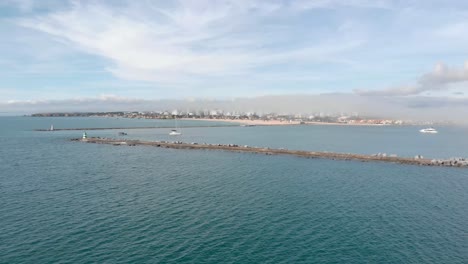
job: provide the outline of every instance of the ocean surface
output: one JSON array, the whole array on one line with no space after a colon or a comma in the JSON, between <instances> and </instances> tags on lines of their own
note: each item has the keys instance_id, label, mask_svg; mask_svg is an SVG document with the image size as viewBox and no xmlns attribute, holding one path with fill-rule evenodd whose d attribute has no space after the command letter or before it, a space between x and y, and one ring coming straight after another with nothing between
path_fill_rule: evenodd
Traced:
<instances>
[{"instance_id":1,"label":"ocean surface","mask_svg":"<svg viewBox=\"0 0 468 264\"><path fill-rule=\"evenodd\" d=\"M68 141L72 138L81 137L82 131L37 132L32 129L54 127L113 127L172 126L174 121L101 118L56 118L0 117L0 263L468 263L468 169L417 166L372 162L340 161L217 151L162 149L142 146L132 147L90 144ZM342 126L217 127L183 128L187 125L211 126L217 123L194 121L179 121L183 134L178 140L189 142L228 143L295 149L361 153L366 154L383 153L407 156L421 155L435 158L468 157L468 129L460 127L437 127L439 135L421 135L417 126L390 126L360 127ZM175 140L168 136L169 128L155 129L87 131L89 136L116 137L119 131L128 132L127 138L154 140Z\"/></svg>"}]
</instances>

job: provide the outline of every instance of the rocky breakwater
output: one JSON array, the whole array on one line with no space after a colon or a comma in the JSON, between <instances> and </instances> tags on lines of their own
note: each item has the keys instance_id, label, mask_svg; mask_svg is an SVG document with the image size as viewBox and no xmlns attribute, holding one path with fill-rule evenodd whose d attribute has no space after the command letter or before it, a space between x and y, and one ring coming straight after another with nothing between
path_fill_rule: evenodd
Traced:
<instances>
[{"instance_id":1,"label":"rocky breakwater","mask_svg":"<svg viewBox=\"0 0 468 264\"><path fill-rule=\"evenodd\" d=\"M468 159L464 158L452 158L448 159L433 159L431 160L431 164L438 166L442 166L461 167L468 167Z\"/></svg>"},{"instance_id":2,"label":"rocky breakwater","mask_svg":"<svg viewBox=\"0 0 468 264\"><path fill-rule=\"evenodd\" d=\"M320 158L338 160L353 160L366 162L371 161L375 161L425 166L468 167L468 161L464 159L426 159L419 155L413 158L399 157L395 155L369 155L346 153L325 152L307 151L298 150L262 148L263 147L253 147L245 145L229 144L216 144L198 143L194 142L188 143L177 141L167 142L169 141L154 141L128 140L95 137L83 139L72 139L72 141L84 142L84 143L107 144L121 146L149 146L165 148L180 149L216 150L238 152L242 152L255 153L269 155L289 155L310 158Z\"/></svg>"}]
</instances>

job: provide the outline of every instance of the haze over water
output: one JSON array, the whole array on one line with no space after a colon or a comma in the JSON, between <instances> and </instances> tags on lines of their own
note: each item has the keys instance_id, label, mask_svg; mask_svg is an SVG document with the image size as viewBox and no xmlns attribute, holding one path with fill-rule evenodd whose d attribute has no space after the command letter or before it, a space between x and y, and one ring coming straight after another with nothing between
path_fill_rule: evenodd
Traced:
<instances>
[{"instance_id":1,"label":"haze over water","mask_svg":"<svg viewBox=\"0 0 468 264\"><path fill-rule=\"evenodd\" d=\"M468 170L459 168L423 167L371 162L337 161L214 151L160 149L151 147L121 147L70 142L69 138L81 137L81 131L34 132L34 128L88 127L171 126L173 121L85 118L46 118L0 117L0 263L302 263L468 263L467 237L468 209ZM371 154L381 152L403 156L421 155L437 158L457 156L468 157L467 129L457 127L438 127L438 135L421 135L418 127L285 126L271 127L182 128L183 134L178 140L189 142L230 143L269 147ZM176 140L168 136L167 128L127 130L128 138L151 140ZM117 137L118 130L88 131L89 136ZM213 125L194 121L180 121L180 125Z\"/></svg>"}]
</instances>

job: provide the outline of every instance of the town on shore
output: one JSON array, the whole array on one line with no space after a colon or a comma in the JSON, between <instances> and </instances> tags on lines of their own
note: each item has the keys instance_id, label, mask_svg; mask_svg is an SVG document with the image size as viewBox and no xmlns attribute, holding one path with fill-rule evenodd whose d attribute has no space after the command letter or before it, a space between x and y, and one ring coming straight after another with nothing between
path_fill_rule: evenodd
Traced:
<instances>
[{"instance_id":1,"label":"town on shore","mask_svg":"<svg viewBox=\"0 0 468 264\"><path fill-rule=\"evenodd\" d=\"M145 112L137 111L99 112L69 112L41 113L32 114L31 117L98 117L121 118L146 119L188 119L208 121L214 121L233 122L248 125L287 125L310 124L361 125L396 125L415 124L414 122L401 120L359 116L357 113L349 114L340 113L336 114L321 113L305 114L281 114L271 113L261 114L253 112L225 112L220 110L182 111L176 110L171 111L151 111Z\"/></svg>"}]
</instances>

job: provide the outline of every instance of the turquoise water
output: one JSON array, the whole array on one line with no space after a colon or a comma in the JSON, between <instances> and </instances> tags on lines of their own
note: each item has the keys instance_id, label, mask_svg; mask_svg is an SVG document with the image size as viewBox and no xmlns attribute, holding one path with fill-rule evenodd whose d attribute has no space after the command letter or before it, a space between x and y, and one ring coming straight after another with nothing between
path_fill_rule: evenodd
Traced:
<instances>
[{"instance_id":1,"label":"turquoise water","mask_svg":"<svg viewBox=\"0 0 468 264\"><path fill-rule=\"evenodd\" d=\"M464 169L409 166L395 164L324 160L213 151L160 149L149 147L121 147L68 142L69 138L81 136L81 131L32 132L33 128L47 128L52 122L56 127L127 126L166 126L168 121L88 118L52 118L0 117L0 263L468 263L468 171ZM422 154L428 156L468 156L467 129L454 127L441 127L439 135L420 135L417 127L352 127L306 126L302 127L261 127L183 128L183 141L234 143L285 148L367 153L384 152L405 155ZM128 138L167 140L168 129L128 129ZM117 136L117 130L87 131L92 136Z\"/></svg>"}]
</instances>

